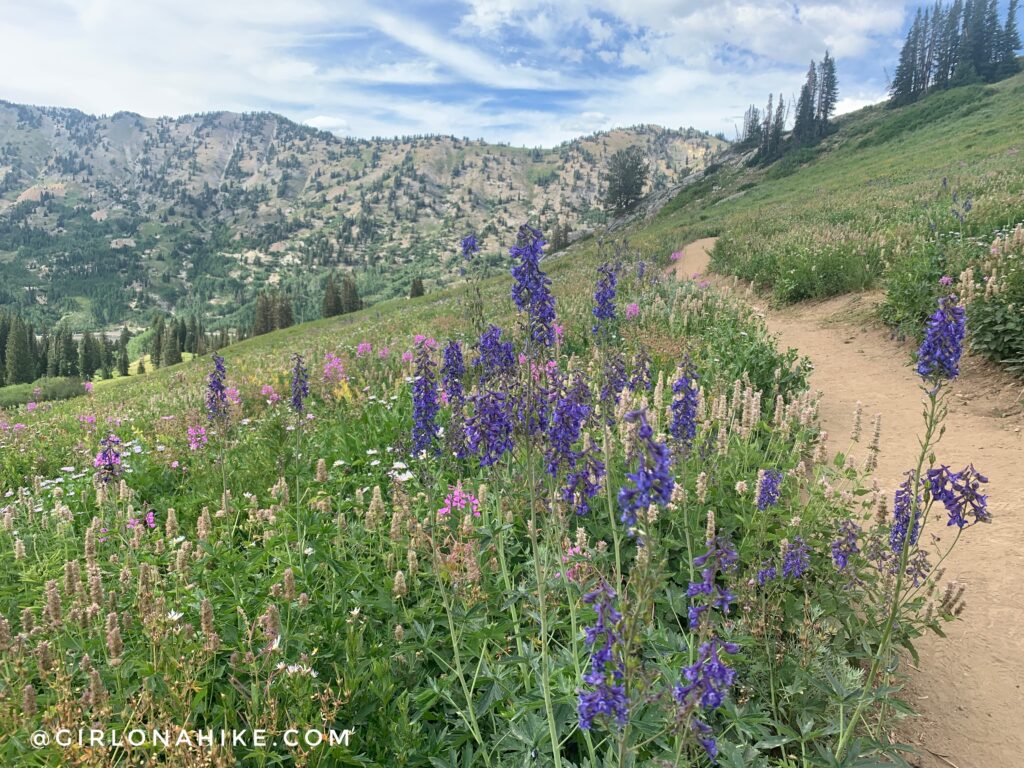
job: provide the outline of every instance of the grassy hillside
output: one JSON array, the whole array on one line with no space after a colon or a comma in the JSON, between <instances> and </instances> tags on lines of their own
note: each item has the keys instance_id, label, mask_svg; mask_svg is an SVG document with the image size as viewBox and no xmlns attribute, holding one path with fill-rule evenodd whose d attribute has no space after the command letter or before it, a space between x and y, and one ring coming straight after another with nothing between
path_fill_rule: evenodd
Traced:
<instances>
[{"instance_id":1,"label":"grassy hillside","mask_svg":"<svg viewBox=\"0 0 1024 768\"><path fill-rule=\"evenodd\" d=\"M903 334L917 334L939 295L953 291L968 300L975 350L1024 372L1024 321L1019 310L1024 300L1021 236L1013 230L1024 221L1024 74L991 86L970 86L936 94L899 110L876 105L839 119L836 132L819 147L797 151L767 169L752 169L736 159L722 163L717 172L670 202L653 221L633 229L630 242L660 259L696 237L720 236L712 260L713 270L737 275L768 290L783 303L882 286L888 291L881 317Z\"/></svg>"}]
</instances>

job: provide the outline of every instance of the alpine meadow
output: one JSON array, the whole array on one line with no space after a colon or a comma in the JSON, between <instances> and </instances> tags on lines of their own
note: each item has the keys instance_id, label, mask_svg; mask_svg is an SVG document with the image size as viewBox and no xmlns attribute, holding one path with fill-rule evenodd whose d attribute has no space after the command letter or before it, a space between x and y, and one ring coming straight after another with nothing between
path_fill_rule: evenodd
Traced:
<instances>
[{"instance_id":1,"label":"alpine meadow","mask_svg":"<svg viewBox=\"0 0 1024 768\"><path fill-rule=\"evenodd\" d=\"M1 66L0 101L0 766L533 768L991 768L1019 765L1024 753L1024 557L1021 553L1024 439L1024 84L1019 0L708 3L512 2L223 4L81 3L11 11L11 53L39 49L30 73Z\"/></svg>"}]
</instances>

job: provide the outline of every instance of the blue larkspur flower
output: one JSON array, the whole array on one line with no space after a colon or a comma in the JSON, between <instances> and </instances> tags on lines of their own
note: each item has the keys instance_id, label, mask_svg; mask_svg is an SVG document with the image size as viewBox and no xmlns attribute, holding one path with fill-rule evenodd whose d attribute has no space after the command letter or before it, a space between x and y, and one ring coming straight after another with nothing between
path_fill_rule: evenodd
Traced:
<instances>
[{"instance_id":1,"label":"blue larkspur flower","mask_svg":"<svg viewBox=\"0 0 1024 768\"><path fill-rule=\"evenodd\" d=\"M502 328L491 324L480 336L478 347L478 356L473 362L474 367L478 369L480 381L484 382L511 373L515 366L515 359L513 343L501 341L502 333Z\"/></svg>"},{"instance_id":2,"label":"blue larkspur flower","mask_svg":"<svg viewBox=\"0 0 1024 768\"><path fill-rule=\"evenodd\" d=\"M642 389L649 390L652 388L651 365L650 359L645 349L641 348L635 355L633 359L633 372L628 381L627 385L631 392L636 392Z\"/></svg>"},{"instance_id":3,"label":"blue larkspur flower","mask_svg":"<svg viewBox=\"0 0 1024 768\"><path fill-rule=\"evenodd\" d=\"M703 643L698 650L698 657L695 663L683 668L681 676L684 682L677 683L673 689L673 698L683 714L688 715L691 728L711 761L715 761L718 754L718 747L711 728L699 717L703 714L710 713L722 706L735 682L736 672L722 658L723 654L737 654L740 649L738 644L712 637L710 641Z\"/></svg>"},{"instance_id":4,"label":"blue larkspur flower","mask_svg":"<svg viewBox=\"0 0 1024 768\"><path fill-rule=\"evenodd\" d=\"M618 267L609 263L605 263L598 268L599 277L596 286L594 297L595 306L592 311L596 321L592 328L593 334L599 334L603 332L609 332L616 319L616 310L615 303L618 274Z\"/></svg>"},{"instance_id":5,"label":"blue larkspur flower","mask_svg":"<svg viewBox=\"0 0 1024 768\"><path fill-rule=\"evenodd\" d=\"M463 356L459 342L452 339L445 347L441 372L442 386L449 403L453 404L457 402L461 403L464 399L464 394L462 381L466 371Z\"/></svg>"},{"instance_id":6,"label":"blue larkspur flower","mask_svg":"<svg viewBox=\"0 0 1024 768\"><path fill-rule=\"evenodd\" d=\"M971 465L958 472L952 472L947 465L927 470L926 477L927 487L932 497L942 503L948 514L948 525L963 528L978 522L991 522L991 516L987 507L987 495L980 492L982 486L988 483L988 478L982 475Z\"/></svg>"},{"instance_id":7,"label":"blue larkspur flower","mask_svg":"<svg viewBox=\"0 0 1024 768\"><path fill-rule=\"evenodd\" d=\"M693 565L701 571L701 581L689 583L686 596L691 599L688 611L688 622L691 629L698 629L711 609L717 609L727 615L735 598L732 592L722 583L724 576L736 570L739 556L728 538L720 536L707 543L707 550L693 559Z\"/></svg>"},{"instance_id":8,"label":"blue larkspur flower","mask_svg":"<svg viewBox=\"0 0 1024 768\"><path fill-rule=\"evenodd\" d=\"M893 521L890 533L890 545L893 552L898 556L903 552L904 547L908 545L907 539L909 531L909 546L916 544L919 536L921 510L920 505L921 499L912 487L913 473L908 471L907 478L896 491L893 510Z\"/></svg>"},{"instance_id":9,"label":"blue larkspur flower","mask_svg":"<svg viewBox=\"0 0 1024 768\"><path fill-rule=\"evenodd\" d=\"M638 510L646 510L651 504L664 505L669 503L675 482L670 470L671 458L667 447L653 438L653 428L648 424L645 411L633 411L625 416L626 421L638 423L638 464L636 470L626 474L627 483L619 491L618 500L621 511L621 520L633 535L636 524Z\"/></svg>"},{"instance_id":10,"label":"blue larkspur flower","mask_svg":"<svg viewBox=\"0 0 1024 768\"><path fill-rule=\"evenodd\" d=\"M308 373L305 364L303 356L299 354L293 354L292 358L293 364L291 375L291 391L290 404L293 410L300 414L304 409L304 401L309 395Z\"/></svg>"},{"instance_id":11,"label":"blue larkspur flower","mask_svg":"<svg viewBox=\"0 0 1024 768\"><path fill-rule=\"evenodd\" d=\"M469 259L480 250L476 235L471 233L462 238L460 245L463 258L468 260Z\"/></svg>"},{"instance_id":12,"label":"blue larkspur flower","mask_svg":"<svg viewBox=\"0 0 1024 768\"><path fill-rule=\"evenodd\" d=\"M223 357L217 354L213 354L214 370L209 374L206 397L206 407L208 418L213 419L226 417L228 415L229 405L225 386L226 370Z\"/></svg>"},{"instance_id":13,"label":"blue larkspur flower","mask_svg":"<svg viewBox=\"0 0 1024 768\"><path fill-rule=\"evenodd\" d=\"M841 571L845 570L851 557L859 553L858 538L860 531L860 527L848 519L840 523L838 527L838 537L831 543L831 552L833 561L837 569Z\"/></svg>"},{"instance_id":14,"label":"blue larkspur flower","mask_svg":"<svg viewBox=\"0 0 1024 768\"><path fill-rule=\"evenodd\" d=\"M497 463L504 454L512 450L513 446L512 436L513 432L512 407L509 395L497 389L485 389L470 397L474 413L466 420L466 432L469 452L479 457L480 466L485 467Z\"/></svg>"},{"instance_id":15,"label":"blue larkspur flower","mask_svg":"<svg viewBox=\"0 0 1024 768\"><path fill-rule=\"evenodd\" d=\"M576 377L572 383L556 394L547 431L546 470L551 476L557 476L561 467L570 469L574 468L577 457L574 447L581 438L583 426L591 411L588 401L590 392L583 377Z\"/></svg>"},{"instance_id":16,"label":"blue larkspur flower","mask_svg":"<svg viewBox=\"0 0 1024 768\"><path fill-rule=\"evenodd\" d=\"M782 577L796 580L802 577L810 565L810 554L809 549L801 537L797 534L792 541L785 542L782 552Z\"/></svg>"},{"instance_id":17,"label":"blue larkspur flower","mask_svg":"<svg viewBox=\"0 0 1024 768\"><path fill-rule=\"evenodd\" d=\"M680 367L677 378L672 385L673 400L671 404L672 419L669 428L669 433L677 443L685 448L692 447L696 434L699 391L698 384L699 377L692 361L688 356Z\"/></svg>"},{"instance_id":18,"label":"blue larkspur flower","mask_svg":"<svg viewBox=\"0 0 1024 768\"><path fill-rule=\"evenodd\" d=\"M424 339L417 343L414 378L412 386L413 409L412 450L415 455L434 449L434 441L439 431L436 419L439 408L435 365L431 357L429 346Z\"/></svg>"},{"instance_id":19,"label":"blue larkspur flower","mask_svg":"<svg viewBox=\"0 0 1024 768\"><path fill-rule=\"evenodd\" d=\"M578 690L578 708L579 728L590 731L596 718L606 718L610 724L620 727L625 725L628 720L628 699L624 683L625 667L621 649L621 614L613 605L617 594L609 585L604 584L585 596L582 601L593 606L596 613L595 624L584 628L586 645L593 649L589 668L582 678L590 690Z\"/></svg>"},{"instance_id":20,"label":"blue larkspur flower","mask_svg":"<svg viewBox=\"0 0 1024 768\"><path fill-rule=\"evenodd\" d=\"M953 380L959 375L959 363L963 350L963 343L966 327L965 310L958 303L956 296L949 296L938 299L938 308L928 321L925 337L918 351L917 373L923 378L937 384L944 379Z\"/></svg>"},{"instance_id":21,"label":"blue larkspur flower","mask_svg":"<svg viewBox=\"0 0 1024 768\"><path fill-rule=\"evenodd\" d=\"M519 311L526 312L530 338L536 344L542 347L555 346L556 336L554 328L556 316L554 298L550 291L550 280L539 267L545 241L540 230L524 224L518 232L516 245L512 246L509 252L515 262L512 268L513 285L512 297Z\"/></svg>"}]
</instances>

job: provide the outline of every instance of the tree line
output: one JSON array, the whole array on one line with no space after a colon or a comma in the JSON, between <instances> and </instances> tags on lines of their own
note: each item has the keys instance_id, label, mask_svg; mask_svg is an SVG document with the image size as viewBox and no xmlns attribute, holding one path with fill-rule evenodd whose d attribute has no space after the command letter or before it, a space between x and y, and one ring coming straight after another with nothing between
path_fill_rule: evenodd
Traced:
<instances>
[{"instance_id":1,"label":"tree line","mask_svg":"<svg viewBox=\"0 0 1024 768\"><path fill-rule=\"evenodd\" d=\"M827 50L821 62L811 61L805 81L795 105L795 120L792 132L787 139L786 130L791 106L787 104L781 92L776 103L774 94L770 94L767 105L763 112L752 104L744 115L743 126L738 145L741 149L757 149L751 160L752 164L766 165L779 159L790 149L812 146L828 135L838 99L838 82L835 61Z\"/></svg>"},{"instance_id":2,"label":"tree line","mask_svg":"<svg viewBox=\"0 0 1024 768\"><path fill-rule=\"evenodd\" d=\"M112 378L115 372L123 376L129 374L128 344L132 334L124 327L116 341L103 334L97 336L87 332L76 339L70 328L62 325L52 331L44 329L40 334L18 314L0 310L0 386L32 383L41 378L74 377L90 380L98 374L105 379Z\"/></svg>"},{"instance_id":3,"label":"tree line","mask_svg":"<svg viewBox=\"0 0 1024 768\"><path fill-rule=\"evenodd\" d=\"M892 107L913 102L928 92L979 82L995 82L1018 73L1021 67L1015 53L1022 47L1016 19L1020 0L1010 0L1007 17L1004 24L999 22L997 0L954 0L949 6L939 1L932 7L918 10L901 51L899 61L890 89Z\"/></svg>"}]
</instances>

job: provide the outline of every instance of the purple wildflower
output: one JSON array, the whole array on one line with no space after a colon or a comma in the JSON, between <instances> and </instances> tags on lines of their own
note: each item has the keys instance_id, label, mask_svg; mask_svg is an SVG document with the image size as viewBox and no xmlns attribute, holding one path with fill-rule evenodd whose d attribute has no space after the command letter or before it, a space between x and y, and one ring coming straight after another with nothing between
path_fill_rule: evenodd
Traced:
<instances>
[{"instance_id":1,"label":"purple wildflower","mask_svg":"<svg viewBox=\"0 0 1024 768\"><path fill-rule=\"evenodd\" d=\"M962 354L966 323L964 308L959 305L955 295L938 299L938 308L928 321L925 338L918 351L917 373L923 378L937 384L944 379L954 380L959 374L959 362Z\"/></svg>"},{"instance_id":2,"label":"purple wildflower","mask_svg":"<svg viewBox=\"0 0 1024 768\"><path fill-rule=\"evenodd\" d=\"M413 404L413 454L418 454L432 448L433 442L438 433L438 426L436 422L436 416L439 410L438 397L438 390L435 373L435 365L431 358L429 345L422 340L416 347L416 366L412 388Z\"/></svg>"},{"instance_id":3,"label":"purple wildflower","mask_svg":"<svg viewBox=\"0 0 1024 768\"><path fill-rule=\"evenodd\" d=\"M673 384L672 389L674 399L671 405L672 419L669 429L671 436L682 446L686 448L691 447L696 435L698 400L698 375L695 367L688 356L679 370L679 376Z\"/></svg>"},{"instance_id":4,"label":"purple wildflower","mask_svg":"<svg viewBox=\"0 0 1024 768\"><path fill-rule=\"evenodd\" d=\"M777 504L780 496L780 489L783 476L781 470L767 469L759 472L756 503L759 510L764 511L769 507Z\"/></svg>"},{"instance_id":5,"label":"purple wildflower","mask_svg":"<svg viewBox=\"0 0 1024 768\"><path fill-rule=\"evenodd\" d=\"M691 727L710 760L714 763L718 754L717 743L713 736L711 727L695 716L697 710L713 711L723 704L735 680L735 670L727 665L721 658L721 653L736 654L740 650L738 644L722 641L714 636L710 641L702 644L698 651L698 659L695 664L683 668L682 673L685 683L678 683L673 690L673 697L684 713L694 715L690 720Z\"/></svg>"},{"instance_id":6,"label":"purple wildflower","mask_svg":"<svg viewBox=\"0 0 1024 768\"><path fill-rule=\"evenodd\" d=\"M708 542L706 552L694 558L693 562L694 566L701 569L701 581L689 583L686 595L692 600L688 612L688 622L691 629L698 629L702 622L704 615L713 608L727 615L735 598L731 591L719 583L719 577L736 570L738 555L728 538L720 536Z\"/></svg>"},{"instance_id":7,"label":"purple wildflower","mask_svg":"<svg viewBox=\"0 0 1024 768\"><path fill-rule=\"evenodd\" d=\"M920 526L920 497L911 489L913 472L907 472L907 478L896 491L895 495L893 512L894 518L890 533L890 545L893 552L897 555L901 555L906 544L909 530L909 546L917 543Z\"/></svg>"},{"instance_id":8,"label":"purple wildflower","mask_svg":"<svg viewBox=\"0 0 1024 768\"><path fill-rule=\"evenodd\" d=\"M597 496L601 489L600 482L605 473L605 466L599 457L597 447L592 447L579 453L573 469L567 473L564 487L561 492L561 496L564 501L571 504L577 515L585 515L589 513L591 500Z\"/></svg>"},{"instance_id":9,"label":"purple wildflower","mask_svg":"<svg viewBox=\"0 0 1024 768\"><path fill-rule=\"evenodd\" d=\"M512 437L513 425L508 395L498 390L484 390L471 397L475 413L466 421L466 433L469 443L469 451L478 456L481 467L493 465L507 452L513 449Z\"/></svg>"},{"instance_id":10,"label":"purple wildflower","mask_svg":"<svg viewBox=\"0 0 1024 768\"><path fill-rule=\"evenodd\" d=\"M849 562L849 558L859 553L858 538L861 529L849 519L840 523L838 527L838 538L831 543L831 552L833 561L837 569L841 571L845 570Z\"/></svg>"},{"instance_id":11,"label":"purple wildflower","mask_svg":"<svg viewBox=\"0 0 1024 768\"><path fill-rule=\"evenodd\" d=\"M607 334L616 318L615 298L618 275L617 274L618 267L609 263L605 263L598 268L599 275L594 296L595 305L592 311L596 321L592 328L592 333L597 334L603 332Z\"/></svg>"},{"instance_id":12,"label":"purple wildflower","mask_svg":"<svg viewBox=\"0 0 1024 768\"><path fill-rule=\"evenodd\" d=\"M229 407L227 392L225 385L226 371L223 357L217 354L213 354L214 370L209 374L206 398L206 411L209 419L224 418L228 415Z\"/></svg>"},{"instance_id":13,"label":"purple wildflower","mask_svg":"<svg viewBox=\"0 0 1024 768\"><path fill-rule=\"evenodd\" d=\"M473 363L480 371L479 375L482 382L489 381L495 377L509 373L515 368L515 358L512 342L501 342L502 329L492 324L481 335L478 347L478 356Z\"/></svg>"},{"instance_id":14,"label":"purple wildflower","mask_svg":"<svg viewBox=\"0 0 1024 768\"><path fill-rule=\"evenodd\" d=\"M641 348L636 354L633 359L633 373L629 380L627 385L631 392L635 392L642 389L649 390L652 388L651 365L650 359L645 349Z\"/></svg>"},{"instance_id":15,"label":"purple wildflower","mask_svg":"<svg viewBox=\"0 0 1024 768\"><path fill-rule=\"evenodd\" d=\"M477 239L475 234L471 233L463 237L460 244L463 258L468 260L480 250Z\"/></svg>"},{"instance_id":16,"label":"purple wildflower","mask_svg":"<svg viewBox=\"0 0 1024 768\"><path fill-rule=\"evenodd\" d=\"M304 401L309 395L308 373L305 364L303 356L297 353L292 355L293 365L291 375L291 393L290 404L293 410L297 413L301 413L304 409Z\"/></svg>"},{"instance_id":17,"label":"purple wildflower","mask_svg":"<svg viewBox=\"0 0 1024 768\"><path fill-rule=\"evenodd\" d=\"M810 563L809 549L800 536L794 536L792 542L785 542L782 552L782 578L800 579L809 567Z\"/></svg>"},{"instance_id":18,"label":"purple wildflower","mask_svg":"<svg viewBox=\"0 0 1024 768\"><path fill-rule=\"evenodd\" d=\"M578 704L579 725L582 730L591 730L596 717L607 717L618 727L624 726L628 719L628 700L624 684L625 666L622 656L620 625L623 615L613 606L617 594L608 584L602 584L599 588L583 597L584 602L593 606L597 616L594 625L585 628L585 643L593 648L589 670L582 679L592 690L580 690Z\"/></svg>"},{"instance_id":19,"label":"purple wildflower","mask_svg":"<svg viewBox=\"0 0 1024 768\"><path fill-rule=\"evenodd\" d=\"M444 350L444 357L441 372L442 388L450 403L463 402L464 394L462 382L466 370L460 344L454 340L450 340Z\"/></svg>"},{"instance_id":20,"label":"purple wildflower","mask_svg":"<svg viewBox=\"0 0 1024 768\"><path fill-rule=\"evenodd\" d=\"M991 515L987 508L987 495L980 493L981 486L988 483L988 478L982 475L971 465L958 472L951 472L948 466L943 465L938 468L928 469L926 483L932 497L942 502L948 514L948 525L955 525L961 529L979 522L991 522ZM973 517L972 521L968 523L968 517Z\"/></svg>"},{"instance_id":21,"label":"purple wildflower","mask_svg":"<svg viewBox=\"0 0 1024 768\"><path fill-rule=\"evenodd\" d=\"M758 586L764 586L767 582L775 580L778 575L777 567L773 564L765 563L762 568L758 570L757 577Z\"/></svg>"},{"instance_id":22,"label":"purple wildflower","mask_svg":"<svg viewBox=\"0 0 1024 768\"><path fill-rule=\"evenodd\" d=\"M674 483L670 470L670 454L665 444L654 441L653 430L647 421L645 411L634 411L624 416L628 422L638 422L639 461L636 471L625 474L629 485L625 485L619 490L618 499L622 511L621 520L627 526L632 536L636 523L636 514L638 510L645 510L652 504L665 505L670 501Z\"/></svg>"},{"instance_id":23,"label":"purple wildflower","mask_svg":"<svg viewBox=\"0 0 1024 768\"><path fill-rule=\"evenodd\" d=\"M123 470L120 448L121 440L117 435L111 433L100 440L100 449L94 459L93 466L99 470L98 474L103 482L110 482L120 477Z\"/></svg>"},{"instance_id":24,"label":"purple wildflower","mask_svg":"<svg viewBox=\"0 0 1024 768\"><path fill-rule=\"evenodd\" d=\"M580 439L584 423L591 413L589 403L589 390L583 377L576 377L574 382L556 395L547 432L548 446L546 457L546 472L556 477L562 465L571 470L575 467L577 455L573 447Z\"/></svg>"},{"instance_id":25,"label":"purple wildflower","mask_svg":"<svg viewBox=\"0 0 1024 768\"><path fill-rule=\"evenodd\" d=\"M556 318L554 299L549 289L551 281L540 268L539 261L543 254L544 240L541 231L524 224L518 232L516 245L510 248L510 254L517 262L511 270L515 282L512 289L512 297L518 309L527 313L530 340L543 347L550 347L555 345L555 335L553 327Z\"/></svg>"}]
</instances>

